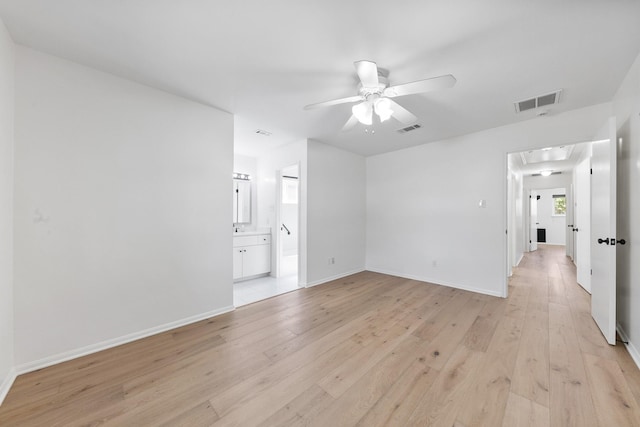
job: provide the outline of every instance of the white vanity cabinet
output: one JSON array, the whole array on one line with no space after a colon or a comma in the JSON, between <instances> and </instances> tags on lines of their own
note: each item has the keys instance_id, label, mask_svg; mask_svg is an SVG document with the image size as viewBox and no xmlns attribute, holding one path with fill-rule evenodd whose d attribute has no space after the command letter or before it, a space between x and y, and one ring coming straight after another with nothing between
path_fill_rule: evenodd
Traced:
<instances>
[{"instance_id":1,"label":"white vanity cabinet","mask_svg":"<svg viewBox=\"0 0 640 427\"><path fill-rule=\"evenodd\" d=\"M256 234L254 235L236 235L233 239L233 280L238 281L269 273L271 264L271 238L270 234Z\"/></svg>"}]
</instances>

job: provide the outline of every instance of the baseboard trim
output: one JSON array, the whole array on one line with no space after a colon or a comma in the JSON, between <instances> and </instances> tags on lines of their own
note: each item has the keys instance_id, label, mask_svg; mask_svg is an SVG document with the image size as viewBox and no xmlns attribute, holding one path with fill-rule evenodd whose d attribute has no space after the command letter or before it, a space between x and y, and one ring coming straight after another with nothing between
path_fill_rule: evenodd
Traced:
<instances>
[{"instance_id":1,"label":"baseboard trim","mask_svg":"<svg viewBox=\"0 0 640 427\"><path fill-rule=\"evenodd\" d=\"M518 267L520 263L523 259L524 255L524 253L522 253L516 263L513 267Z\"/></svg>"},{"instance_id":2,"label":"baseboard trim","mask_svg":"<svg viewBox=\"0 0 640 427\"><path fill-rule=\"evenodd\" d=\"M73 350L61 353L48 357L16 366L15 371L17 375L23 374L81 357L121 345L187 325L235 310L235 306L228 306L222 308L161 325L140 331Z\"/></svg>"},{"instance_id":3,"label":"baseboard trim","mask_svg":"<svg viewBox=\"0 0 640 427\"><path fill-rule=\"evenodd\" d=\"M4 379L0 385L0 404L1 406L14 382L17 376L17 372L15 368L11 368L7 375Z\"/></svg>"},{"instance_id":4,"label":"baseboard trim","mask_svg":"<svg viewBox=\"0 0 640 427\"><path fill-rule=\"evenodd\" d=\"M636 365L640 370L640 354L631 341L630 341L628 336L622 327L619 323L616 324L616 329L622 340L627 343L624 344Z\"/></svg>"},{"instance_id":5,"label":"baseboard trim","mask_svg":"<svg viewBox=\"0 0 640 427\"><path fill-rule=\"evenodd\" d=\"M344 273L343 273L333 276L315 281L309 282L303 285L308 288L309 287L317 286L331 281L336 280L355 274L365 271L365 269L359 269Z\"/></svg>"},{"instance_id":6,"label":"baseboard trim","mask_svg":"<svg viewBox=\"0 0 640 427\"><path fill-rule=\"evenodd\" d=\"M463 286L456 284L442 282L423 277L396 272L388 270L372 268L366 268L367 272L368 271L395 276L403 278L415 280L458 289L477 293L501 298L505 297L498 291L488 291L484 289L477 288L468 286Z\"/></svg>"}]
</instances>

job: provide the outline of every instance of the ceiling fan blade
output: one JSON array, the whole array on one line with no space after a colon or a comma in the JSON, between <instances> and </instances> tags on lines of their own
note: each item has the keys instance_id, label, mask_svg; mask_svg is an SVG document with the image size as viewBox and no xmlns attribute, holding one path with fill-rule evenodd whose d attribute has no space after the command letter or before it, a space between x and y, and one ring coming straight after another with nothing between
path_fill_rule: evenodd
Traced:
<instances>
[{"instance_id":1,"label":"ceiling fan blade","mask_svg":"<svg viewBox=\"0 0 640 427\"><path fill-rule=\"evenodd\" d=\"M440 89L449 88L455 85L456 79L451 74L437 77L389 87L384 90L384 95L391 98L432 91Z\"/></svg>"},{"instance_id":2,"label":"ceiling fan blade","mask_svg":"<svg viewBox=\"0 0 640 427\"><path fill-rule=\"evenodd\" d=\"M345 124L342 129L342 132L346 132L350 130L356 126L359 121L358 120L355 115L352 115L348 121Z\"/></svg>"},{"instance_id":3,"label":"ceiling fan blade","mask_svg":"<svg viewBox=\"0 0 640 427\"><path fill-rule=\"evenodd\" d=\"M393 112L392 116L403 124L408 125L413 123L417 121L417 117L394 101L389 99L390 103L390 107Z\"/></svg>"},{"instance_id":4,"label":"ceiling fan blade","mask_svg":"<svg viewBox=\"0 0 640 427\"><path fill-rule=\"evenodd\" d=\"M338 99L323 102L307 105L304 108L304 110L308 110L318 108L336 105L347 103L352 103L364 100L364 96L359 95Z\"/></svg>"},{"instance_id":5,"label":"ceiling fan blade","mask_svg":"<svg viewBox=\"0 0 640 427\"><path fill-rule=\"evenodd\" d=\"M368 88L376 88L379 86L378 71L377 66L375 62L364 60L353 62L357 73L361 81L363 87Z\"/></svg>"}]
</instances>

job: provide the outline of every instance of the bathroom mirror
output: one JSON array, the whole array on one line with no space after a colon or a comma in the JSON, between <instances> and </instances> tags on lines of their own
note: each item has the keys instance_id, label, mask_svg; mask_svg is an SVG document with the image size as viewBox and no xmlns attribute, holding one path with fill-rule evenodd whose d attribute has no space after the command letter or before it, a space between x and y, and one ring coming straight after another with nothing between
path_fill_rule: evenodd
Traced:
<instances>
[{"instance_id":1,"label":"bathroom mirror","mask_svg":"<svg viewBox=\"0 0 640 427\"><path fill-rule=\"evenodd\" d=\"M233 182L233 224L247 224L251 223L251 181L234 179Z\"/></svg>"}]
</instances>

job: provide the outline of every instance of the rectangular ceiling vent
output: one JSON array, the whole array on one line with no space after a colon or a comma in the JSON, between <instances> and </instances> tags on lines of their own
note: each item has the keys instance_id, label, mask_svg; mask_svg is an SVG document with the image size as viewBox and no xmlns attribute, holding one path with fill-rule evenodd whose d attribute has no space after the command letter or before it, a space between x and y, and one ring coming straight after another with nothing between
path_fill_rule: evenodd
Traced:
<instances>
[{"instance_id":1,"label":"rectangular ceiling vent","mask_svg":"<svg viewBox=\"0 0 640 427\"><path fill-rule=\"evenodd\" d=\"M560 97L562 90L561 89L554 92L542 95L532 98L520 101L514 103L515 107L517 113L542 107L559 103Z\"/></svg>"},{"instance_id":2,"label":"rectangular ceiling vent","mask_svg":"<svg viewBox=\"0 0 640 427\"><path fill-rule=\"evenodd\" d=\"M551 172L550 175L558 175L563 173L561 171L557 171L555 172ZM529 176L543 176L539 173L534 173L536 174L532 174Z\"/></svg>"},{"instance_id":3,"label":"rectangular ceiling vent","mask_svg":"<svg viewBox=\"0 0 640 427\"><path fill-rule=\"evenodd\" d=\"M397 130L397 132L402 134L405 133L421 128L421 126L420 124L416 124L411 126L410 126Z\"/></svg>"}]
</instances>

